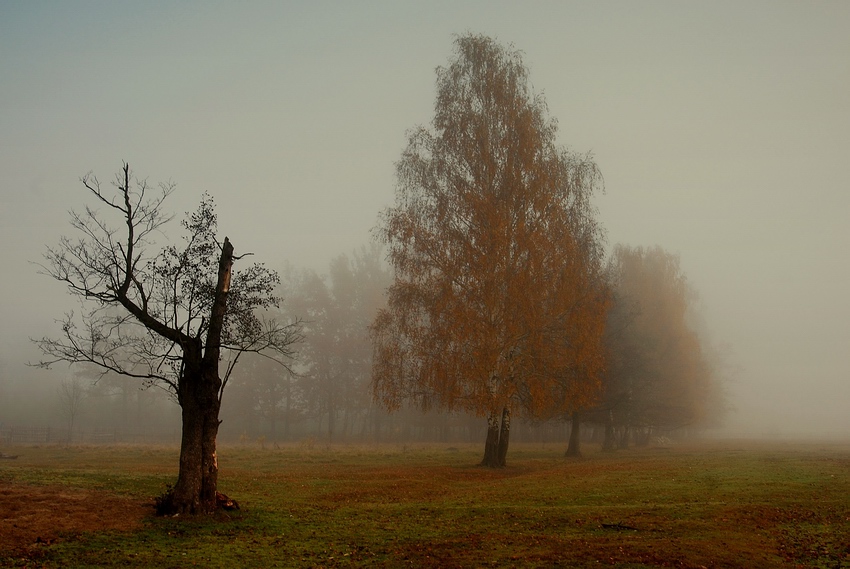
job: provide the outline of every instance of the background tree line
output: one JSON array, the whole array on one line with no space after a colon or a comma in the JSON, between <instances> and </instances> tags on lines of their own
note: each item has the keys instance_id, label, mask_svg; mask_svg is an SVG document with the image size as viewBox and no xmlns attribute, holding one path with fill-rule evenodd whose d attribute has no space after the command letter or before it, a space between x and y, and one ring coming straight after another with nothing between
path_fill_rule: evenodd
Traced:
<instances>
[{"instance_id":1,"label":"background tree line","mask_svg":"<svg viewBox=\"0 0 850 569\"><path fill-rule=\"evenodd\" d=\"M371 381L372 346L368 328L377 310L385 305L385 291L392 278L381 249L374 245L334 258L325 274L289 266L283 272L281 296L285 310L304 317L304 337L290 369L264 357L248 355L234 371L222 409L221 435L230 442L336 442L423 441L477 442L485 428L473 413L429 408L426 412L411 402L392 414L373 400ZM651 435L684 436L720 425L726 407L718 358L711 340L700 331L697 294L682 271L677 257L659 247L647 248L616 245L606 263L606 277L614 293L606 324L606 369L598 402L580 410L578 423L584 425L584 437L612 449L649 442ZM179 426L169 394L153 385L146 389L133 379L83 366L73 369L57 388L51 409L56 418L43 420L55 427L100 435L103 440L134 441L174 440ZM562 442L569 438L571 415L541 420L520 415L515 440Z\"/></svg>"},{"instance_id":2,"label":"background tree line","mask_svg":"<svg viewBox=\"0 0 850 569\"><path fill-rule=\"evenodd\" d=\"M228 441L279 443L312 440L319 444L331 442L427 441L474 442L480 439L485 426L473 413L429 408L426 412L411 402L392 414L373 400L371 381L372 346L368 328L378 309L385 305L385 291L392 278L381 250L375 245L333 259L326 274L290 267L283 271L283 307L304 318L304 339L289 369L267 358L250 355L235 369L222 408L222 436ZM580 410L579 423L585 426L585 440L594 440L610 449L648 442L652 434L681 437L720 425L726 407L713 344L699 329L698 296L682 271L677 257L659 247L647 248L616 245L606 265L606 278L613 289L613 300L606 319L606 365L599 401ZM170 414L174 407L166 390L142 387L130 377L101 373L89 365L74 370L57 388L54 410L57 427L82 429L89 433L112 434L115 440L168 440L180 425ZM570 433L571 415L542 420L521 416L516 428L516 440L564 442Z\"/></svg>"},{"instance_id":3,"label":"background tree line","mask_svg":"<svg viewBox=\"0 0 850 569\"><path fill-rule=\"evenodd\" d=\"M382 441L478 441L485 428L472 412L444 409L432 404L424 410L417 400L408 400L393 414L373 400L371 378L373 350L368 328L377 310L385 305L385 289L392 280L381 250L375 245L332 260L327 274L289 268L285 273L286 307L305 319L304 340L291 371L261 358L250 358L236 374L224 411L226 436L269 441L365 442ZM604 278L613 300L606 314L604 371L598 396L576 410L580 421L571 428L571 413L541 418L521 413L517 433L518 440L564 440L572 428L585 424L587 437L611 449L646 443L653 435L686 436L719 425L725 411L721 377L715 372L718 365L710 340L699 332L698 296L682 271L678 257L659 247L646 248L616 245L606 263Z\"/></svg>"}]
</instances>

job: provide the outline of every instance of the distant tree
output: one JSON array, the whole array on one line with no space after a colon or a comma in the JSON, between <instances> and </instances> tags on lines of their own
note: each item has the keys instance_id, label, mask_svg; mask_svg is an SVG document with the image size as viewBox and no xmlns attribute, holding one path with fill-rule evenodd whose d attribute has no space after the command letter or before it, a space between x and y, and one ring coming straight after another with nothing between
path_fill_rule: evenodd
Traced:
<instances>
[{"instance_id":1,"label":"distant tree","mask_svg":"<svg viewBox=\"0 0 850 569\"><path fill-rule=\"evenodd\" d=\"M7 392L7 376L6 366L4 360L0 358L0 402L7 402L9 398ZM4 409L4 405L0 404L0 416L2 416ZM2 419L0 419L0 426L2 426Z\"/></svg>"},{"instance_id":2,"label":"distant tree","mask_svg":"<svg viewBox=\"0 0 850 569\"><path fill-rule=\"evenodd\" d=\"M68 432L68 443L73 443L74 431L75 427L84 403L88 395L84 378L77 374L75 374L62 380L57 389L59 404L62 414L65 418Z\"/></svg>"},{"instance_id":3,"label":"distant tree","mask_svg":"<svg viewBox=\"0 0 850 569\"><path fill-rule=\"evenodd\" d=\"M581 424L582 416L581 411L577 409L573 409L568 415L568 419L571 427L567 450L565 452L565 456L572 457L577 457L581 456L581 452L580 448L581 444Z\"/></svg>"},{"instance_id":4,"label":"distant tree","mask_svg":"<svg viewBox=\"0 0 850 569\"><path fill-rule=\"evenodd\" d=\"M714 374L706 356L706 346L691 324L695 294L681 270L678 257L657 247L648 249L638 247L616 246L613 252L610 267L614 292L614 304L610 312L606 338L608 358L603 403L599 406L609 424L606 448L628 445L630 429L698 427L710 423L722 406L718 380ZM612 440L615 428L620 431L620 441Z\"/></svg>"},{"instance_id":5,"label":"distant tree","mask_svg":"<svg viewBox=\"0 0 850 569\"><path fill-rule=\"evenodd\" d=\"M231 381L233 385L231 395L227 398L226 415L241 418L243 425L242 433L263 436L268 435L273 443L290 438L290 424L303 412L300 393L296 389L296 378L292 368L282 366L266 358L253 354L246 357L235 372Z\"/></svg>"},{"instance_id":6,"label":"distant tree","mask_svg":"<svg viewBox=\"0 0 850 569\"><path fill-rule=\"evenodd\" d=\"M158 411L168 411L173 401L173 393L156 383L144 384L135 378L115 373L92 364L81 363L75 366L75 375L86 380L88 405L91 411L90 418L99 425L112 427L119 438L130 437L151 431L149 427L144 425L153 419L152 414ZM157 429L167 427L161 422L156 425Z\"/></svg>"},{"instance_id":7,"label":"distant tree","mask_svg":"<svg viewBox=\"0 0 850 569\"><path fill-rule=\"evenodd\" d=\"M462 409L488 418L483 466L504 466L514 409L531 417L546 416L583 408L595 400L604 363L602 338L608 298L602 277L602 240L590 199L601 178L596 165L590 158L569 153L556 144L556 122L548 116L543 96L533 94L528 85L528 72L518 52L503 47L485 36L465 35L455 40L455 55L448 67L437 69L437 96L432 127L414 129L397 167L396 205L384 212L377 233L388 246L395 279L388 292L388 309L382 310L372 326L374 345L373 384L375 395L389 408L397 408L408 398L425 408L435 405L450 409Z\"/></svg>"},{"instance_id":8,"label":"distant tree","mask_svg":"<svg viewBox=\"0 0 850 569\"><path fill-rule=\"evenodd\" d=\"M170 217L163 212L163 203L173 190L173 184L161 184L157 193L145 181L133 177L126 163L110 191L103 188L93 175L84 176L81 182L107 214L88 206L83 213L71 212L71 224L80 236L75 240L65 237L45 254L44 273L61 282L88 308L78 319L71 313L64 318L60 339L46 338L35 341L47 358L37 364L45 368L58 361L89 363L120 374L162 383L173 391L182 410L182 434L178 481L171 492L161 500L162 513L209 513L216 509L218 467L216 448L221 398L231 372L242 354L266 352L284 362L291 356L293 343L299 339L298 324L263 318L260 311L278 305L274 291L279 276L258 263L236 273L231 268L238 259L227 236L222 243L216 239L217 220L212 199L205 194L198 209L183 221L184 244L151 253L149 248ZM107 216L114 215L123 229L112 228ZM227 357L224 374L219 373L220 359Z\"/></svg>"},{"instance_id":9,"label":"distant tree","mask_svg":"<svg viewBox=\"0 0 850 569\"><path fill-rule=\"evenodd\" d=\"M291 297L293 309L304 315L304 345L299 358L300 386L312 414L319 417L327 417L327 434L330 442L339 430L337 424L338 416L342 414L342 434L352 427L356 418L364 416L370 404L369 388L372 354L372 348L368 329L379 308L384 306L383 292L390 282L388 271L381 261L381 248L374 246L370 249L364 248L352 256L340 255L331 261L328 276L321 276L309 270L302 273Z\"/></svg>"}]
</instances>

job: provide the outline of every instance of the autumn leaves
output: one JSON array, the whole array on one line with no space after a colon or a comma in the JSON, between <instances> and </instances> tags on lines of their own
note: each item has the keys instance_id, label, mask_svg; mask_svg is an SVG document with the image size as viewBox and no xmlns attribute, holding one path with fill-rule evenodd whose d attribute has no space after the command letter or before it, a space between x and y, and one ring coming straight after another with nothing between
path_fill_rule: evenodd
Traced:
<instances>
[{"instance_id":1,"label":"autumn leaves","mask_svg":"<svg viewBox=\"0 0 850 569\"><path fill-rule=\"evenodd\" d=\"M607 425L606 432L627 442L631 431L699 425L720 408L722 399L697 337L688 323L689 292L676 258L659 249L648 250L617 247L606 262L602 235L591 200L602 179L593 158L566 151L556 143L557 128L541 95L532 92L520 53L485 36L467 35L456 38L454 54L447 67L438 68L435 114L431 125L413 130L397 167L396 204L384 212L378 230L396 277L388 292L388 306L380 311L371 328L374 346L373 385L375 396L391 409L407 403L464 411L487 418L488 431L483 466L505 466L512 413L536 420L573 418L575 436L582 416Z\"/></svg>"},{"instance_id":2,"label":"autumn leaves","mask_svg":"<svg viewBox=\"0 0 850 569\"><path fill-rule=\"evenodd\" d=\"M472 412L488 418L488 438L483 464L504 466L512 411L539 418L562 414L593 403L600 392L604 361L604 328L609 295L604 279L602 237L589 199L602 180L592 159L569 153L556 144L556 123L547 116L545 101L530 91L527 72L518 52L503 47L487 37L467 35L455 40L455 55L448 67L438 69L436 112L431 127L413 130L398 166L397 204L385 212L379 230L395 272L386 309L380 312L372 328L375 349L373 383L376 396L391 408L406 400Z\"/></svg>"}]
</instances>

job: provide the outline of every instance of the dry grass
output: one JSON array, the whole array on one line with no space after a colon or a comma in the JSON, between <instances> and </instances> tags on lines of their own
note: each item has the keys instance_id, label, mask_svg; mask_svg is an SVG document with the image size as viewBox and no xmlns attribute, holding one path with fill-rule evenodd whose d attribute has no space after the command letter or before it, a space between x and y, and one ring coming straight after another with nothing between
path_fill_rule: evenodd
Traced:
<instances>
[{"instance_id":1,"label":"dry grass","mask_svg":"<svg viewBox=\"0 0 850 569\"><path fill-rule=\"evenodd\" d=\"M213 520L156 519L149 516L151 500L174 476L177 450L142 447L18 448L19 459L0 464L0 492L13 499L0 501L0 565L89 566L299 566L472 567L489 566L754 567L850 567L850 446L841 444L724 443L604 453L592 452L581 459L563 459L561 447L516 446L509 455L509 468L494 471L473 466L480 459L478 447L341 447L314 449L296 445L276 450L240 447L222 448L220 487L244 506L242 511ZM25 519L40 530L15 533L7 529ZM70 501L74 509L44 507Z\"/></svg>"}]
</instances>

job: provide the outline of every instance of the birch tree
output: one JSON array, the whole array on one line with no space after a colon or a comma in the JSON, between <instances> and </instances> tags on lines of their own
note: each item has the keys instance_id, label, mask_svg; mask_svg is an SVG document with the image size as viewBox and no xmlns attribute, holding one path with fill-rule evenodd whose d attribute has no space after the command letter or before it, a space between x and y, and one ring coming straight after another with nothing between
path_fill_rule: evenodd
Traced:
<instances>
[{"instance_id":1,"label":"birch tree","mask_svg":"<svg viewBox=\"0 0 850 569\"><path fill-rule=\"evenodd\" d=\"M474 412L488 421L483 466L505 466L513 412L535 417L554 415L590 404L598 393L603 362L602 338L608 299L601 268L602 238L590 199L602 179L592 158L568 152L556 143L557 123L549 117L543 96L532 92L520 53L483 36L467 35L456 38L454 56L447 67L438 68L435 113L431 126L414 128L398 164L395 205L383 213L376 233L387 247L395 278L388 291L388 305L373 322L373 387L376 397L393 410L409 399L426 409L432 405Z\"/></svg>"}]
</instances>

